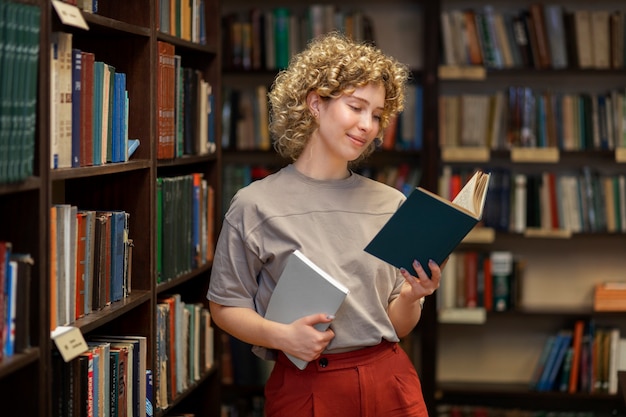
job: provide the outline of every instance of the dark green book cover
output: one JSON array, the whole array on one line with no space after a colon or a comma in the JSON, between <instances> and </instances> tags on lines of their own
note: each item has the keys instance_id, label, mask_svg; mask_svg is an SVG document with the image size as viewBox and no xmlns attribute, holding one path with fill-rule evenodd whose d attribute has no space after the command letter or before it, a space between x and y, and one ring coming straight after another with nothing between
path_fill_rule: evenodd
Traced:
<instances>
[{"instance_id":1,"label":"dark green book cover","mask_svg":"<svg viewBox=\"0 0 626 417\"><path fill-rule=\"evenodd\" d=\"M398 268L403 267L414 275L413 260L419 261L429 275L428 260L431 259L440 264L449 256L462 240L481 219L490 175L477 172L453 201L453 203L421 187L416 188L363 250ZM475 203L477 215L464 208L470 206L469 202Z\"/></svg>"}]
</instances>

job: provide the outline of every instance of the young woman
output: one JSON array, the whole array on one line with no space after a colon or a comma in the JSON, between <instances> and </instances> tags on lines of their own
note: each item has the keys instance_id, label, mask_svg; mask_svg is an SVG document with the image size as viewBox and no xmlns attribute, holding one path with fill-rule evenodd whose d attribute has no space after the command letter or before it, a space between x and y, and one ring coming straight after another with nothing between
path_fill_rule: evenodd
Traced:
<instances>
[{"instance_id":1,"label":"young woman","mask_svg":"<svg viewBox=\"0 0 626 417\"><path fill-rule=\"evenodd\" d=\"M329 34L310 43L308 48L293 58L288 68L278 74L270 93L271 131L277 151L294 162L279 171L240 190L232 200L218 240L208 293L213 321L222 329L237 338L254 346L255 354L277 361L265 388L267 417L304 417L427 416L418 376L410 360L398 345L399 338L409 334L420 319L422 298L431 294L439 287L441 269L435 262L430 261L431 279L416 261L413 271L398 270L362 250L404 200L402 193L386 185L356 174L350 169L373 151L391 117L402 110L405 86L409 73L406 67L371 45L356 43L338 34ZM297 248L351 291L334 318L322 311L285 325L264 319L268 301L290 253ZM284 352L311 362L301 371L287 359ZM328 330L321 332L312 327L319 322L330 323Z\"/></svg>"}]
</instances>

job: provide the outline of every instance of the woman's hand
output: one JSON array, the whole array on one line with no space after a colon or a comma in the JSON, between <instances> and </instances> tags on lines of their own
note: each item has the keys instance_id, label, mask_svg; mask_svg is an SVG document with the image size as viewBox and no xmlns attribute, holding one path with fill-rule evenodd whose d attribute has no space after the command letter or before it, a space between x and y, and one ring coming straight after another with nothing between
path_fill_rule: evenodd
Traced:
<instances>
[{"instance_id":1,"label":"woman's hand","mask_svg":"<svg viewBox=\"0 0 626 417\"><path fill-rule=\"evenodd\" d=\"M446 264L447 258L440 267L437 263L430 261L428 266L432 273L430 278L423 267L415 260L413 264L415 276L403 268L399 269L405 280L399 296L390 303L388 309L388 314L396 332L399 337L404 337L415 327L421 316L421 307L420 300L424 297L433 294L435 290L439 287L441 276L441 269Z\"/></svg>"},{"instance_id":2,"label":"woman's hand","mask_svg":"<svg viewBox=\"0 0 626 417\"><path fill-rule=\"evenodd\" d=\"M330 323L334 317L323 314L314 314L302 318L295 321L288 325L283 338L279 343L283 352L287 353L306 361L311 361L317 359L326 348L335 335L333 331L329 328L325 331L319 331L314 326L319 323Z\"/></svg>"},{"instance_id":3,"label":"woman's hand","mask_svg":"<svg viewBox=\"0 0 626 417\"><path fill-rule=\"evenodd\" d=\"M413 261L413 266L416 276L410 274L406 269L402 268L399 270L405 279L405 283L401 291L401 297L404 297L409 302L418 300L424 297L432 294L439 288L441 276L441 270L447 261L447 258L443 263L441 267L435 262L430 259L428 266L431 272L431 277L429 277L421 264L416 260Z\"/></svg>"}]
</instances>

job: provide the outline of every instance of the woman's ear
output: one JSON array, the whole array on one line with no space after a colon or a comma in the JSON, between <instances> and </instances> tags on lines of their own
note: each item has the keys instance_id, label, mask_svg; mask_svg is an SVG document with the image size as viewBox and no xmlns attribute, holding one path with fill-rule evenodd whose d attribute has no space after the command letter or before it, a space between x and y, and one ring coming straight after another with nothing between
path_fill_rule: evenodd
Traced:
<instances>
[{"instance_id":1,"label":"woman's ear","mask_svg":"<svg viewBox=\"0 0 626 417\"><path fill-rule=\"evenodd\" d=\"M319 115L319 108L320 102L321 100L319 95L314 91L312 91L307 94L306 102L312 114L316 119Z\"/></svg>"}]
</instances>

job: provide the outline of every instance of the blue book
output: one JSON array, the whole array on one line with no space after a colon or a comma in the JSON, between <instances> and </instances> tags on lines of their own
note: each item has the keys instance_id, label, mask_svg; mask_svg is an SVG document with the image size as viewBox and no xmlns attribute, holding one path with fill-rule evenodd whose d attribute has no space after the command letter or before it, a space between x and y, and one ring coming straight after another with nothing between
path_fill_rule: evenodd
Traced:
<instances>
[{"instance_id":1,"label":"blue book","mask_svg":"<svg viewBox=\"0 0 626 417\"><path fill-rule=\"evenodd\" d=\"M16 303L17 279L17 262L12 260L7 262L7 267L5 281L5 301L6 305L5 316L5 330L6 334L5 338L4 353L5 356L12 356L15 352L15 317L17 309Z\"/></svg>"},{"instance_id":2,"label":"blue book","mask_svg":"<svg viewBox=\"0 0 626 417\"><path fill-rule=\"evenodd\" d=\"M126 142L124 137L125 127L124 129L126 109L126 75L123 73L117 72L114 74L115 78L115 87L113 92L114 96L112 126L112 162L125 162L125 154Z\"/></svg>"},{"instance_id":3,"label":"blue book","mask_svg":"<svg viewBox=\"0 0 626 417\"><path fill-rule=\"evenodd\" d=\"M546 362L548 358L556 340L556 335L550 335L546 341L540 355L529 384L529 389L537 389L541 376L546 365Z\"/></svg>"},{"instance_id":4,"label":"blue book","mask_svg":"<svg viewBox=\"0 0 626 417\"><path fill-rule=\"evenodd\" d=\"M125 242L127 238L126 225L126 221L127 213L123 211L112 211L111 222L111 279L110 283L111 287L111 302L122 300L124 284L123 280L124 274L124 262Z\"/></svg>"},{"instance_id":5,"label":"blue book","mask_svg":"<svg viewBox=\"0 0 626 417\"><path fill-rule=\"evenodd\" d=\"M81 124L81 95L82 83L81 79L82 67L82 54L81 50L74 48L72 51L72 109L71 158L71 166L74 168L80 166L80 156L81 152L80 148Z\"/></svg>"},{"instance_id":6,"label":"blue book","mask_svg":"<svg viewBox=\"0 0 626 417\"><path fill-rule=\"evenodd\" d=\"M128 154L128 158L130 158L135 151L139 146L140 144L140 140L138 139L129 139L127 143Z\"/></svg>"},{"instance_id":7,"label":"blue book","mask_svg":"<svg viewBox=\"0 0 626 417\"><path fill-rule=\"evenodd\" d=\"M145 397L146 415L148 417L153 417L154 413L154 407L152 402L153 394L153 387L154 387L152 370L147 369L145 374L146 382L146 399Z\"/></svg>"},{"instance_id":8,"label":"blue book","mask_svg":"<svg viewBox=\"0 0 626 417\"><path fill-rule=\"evenodd\" d=\"M540 391L549 391L553 389L556 379L556 377L562 365L565 354L571 343L572 336L571 331L565 330L558 333L557 337L548 357L540 379L537 388Z\"/></svg>"},{"instance_id":9,"label":"blue book","mask_svg":"<svg viewBox=\"0 0 626 417\"><path fill-rule=\"evenodd\" d=\"M191 230L192 246L191 254L192 254L191 264L194 269L201 265L200 240L199 225L201 220L200 205L200 191L202 175L198 173L193 174L192 195L192 226Z\"/></svg>"}]
</instances>

